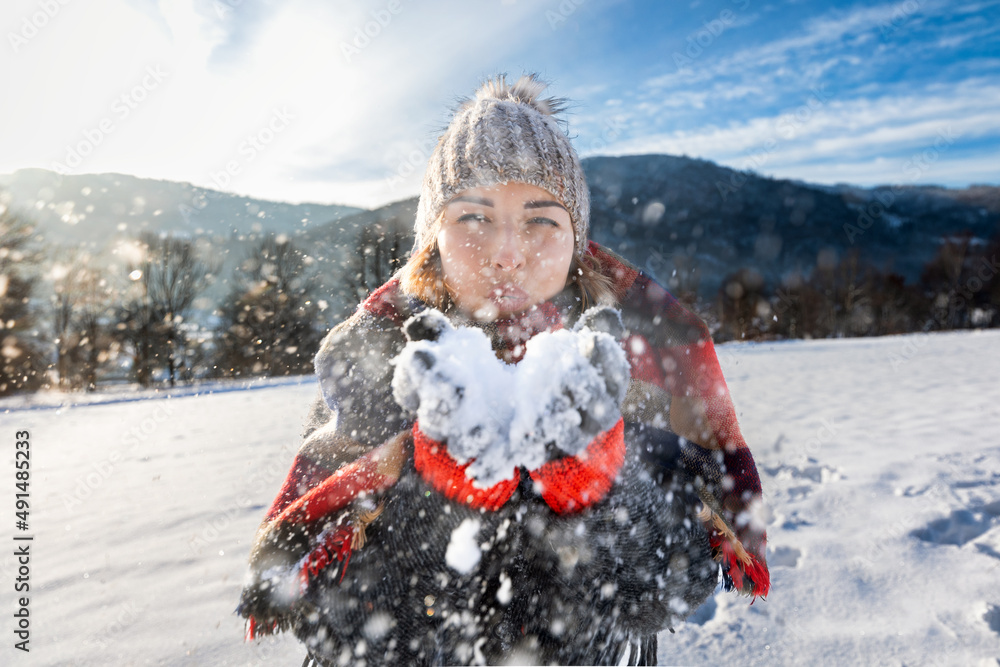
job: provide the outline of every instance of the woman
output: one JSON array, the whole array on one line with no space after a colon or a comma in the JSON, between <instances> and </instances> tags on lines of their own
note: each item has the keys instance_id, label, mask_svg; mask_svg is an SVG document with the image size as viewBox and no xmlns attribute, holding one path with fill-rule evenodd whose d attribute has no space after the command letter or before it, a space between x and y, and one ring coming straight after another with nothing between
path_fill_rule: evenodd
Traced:
<instances>
[{"instance_id":1,"label":"woman","mask_svg":"<svg viewBox=\"0 0 1000 667\"><path fill-rule=\"evenodd\" d=\"M726 585L755 596L768 593L764 531L751 512L761 493L756 467L741 435L707 328L658 285L620 258L588 240L589 193L579 159L555 120L560 102L540 97L545 85L529 75L510 85L501 77L486 83L459 108L430 159L415 220L415 247L405 268L327 336L315 360L321 388L290 475L258 531L240 609L251 637L291 628L309 649L307 664L492 664L500 661L587 664L617 663L626 653L632 665L656 663L656 633L683 619L714 591L721 566ZM475 478L456 441L436 440L414 423L414 406L393 392L393 376L409 339L436 339L449 327L480 329L488 336L497 359L517 365L545 331L606 329L622 337L629 377L616 402L615 425L585 434L586 450L551 441L542 460L518 466L503 480ZM458 383L439 400L457 412L478 387ZM620 324L598 316L581 322L583 312L598 304L620 310ZM440 360L422 348L416 367L432 375ZM599 373L611 367L594 354L586 352ZM565 386L563 397L573 403L575 387ZM431 307L447 316L435 321Z\"/></svg>"}]
</instances>

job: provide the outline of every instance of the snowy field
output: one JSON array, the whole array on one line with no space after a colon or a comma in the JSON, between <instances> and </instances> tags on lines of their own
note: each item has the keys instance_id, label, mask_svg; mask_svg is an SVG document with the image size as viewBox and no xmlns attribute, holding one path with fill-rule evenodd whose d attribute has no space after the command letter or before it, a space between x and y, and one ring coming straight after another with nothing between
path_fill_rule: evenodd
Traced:
<instances>
[{"instance_id":1,"label":"snowy field","mask_svg":"<svg viewBox=\"0 0 1000 667\"><path fill-rule=\"evenodd\" d=\"M773 587L769 599L754 602L720 591L683 626L660 636L659 663L694 665L999 665L1000 637L1000 331L843 340L724 345L718 349L746 437L756 457L770 508L769 545ZM27 428L31 435L31 533L30 655L13 649L15 557L5 546L0 563L6 644L0 650L0 665L299 665L305 653L293 637L244 645L242 621L234 615L251 536L289 468L315 385L309 378L259 383L248 390L222 384L170 396L109 393L68 399L57 395L0 400L7 468L5 544L14 544L14 431Z\"/></svg>"}]
</instances>

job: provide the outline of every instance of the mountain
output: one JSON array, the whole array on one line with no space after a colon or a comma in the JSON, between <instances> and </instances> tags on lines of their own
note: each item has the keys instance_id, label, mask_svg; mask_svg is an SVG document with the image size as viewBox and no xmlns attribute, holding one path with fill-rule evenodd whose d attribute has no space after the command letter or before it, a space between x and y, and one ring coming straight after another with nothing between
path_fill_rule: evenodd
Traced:
<instances>
[{"instance_id":1,"label":"mountain","mask_svg":"<svg viewBox=\"0 0 1000 667\"><path fill-rule=\"evenodd\" d=\"M958 190L931 186L889 186L867 188L845 185L829 186L769 178L724 167L708 161L668 155L637 155L620 157L592 157L582 161L591 192L591 238L626 257L674 290L691 290L712 301L726 275L746 267L757 271L773 288L810 274L818 263L832 263L854 249L878 269L896 272L912 283L918 280L923 268L946 238L967 234L976 242L985 242L1000 232L1000 187L984 185ZM374 222L405 235L411 234L417 199L410 198L309 229L306 236L320 246Z\"/></svg>"},{"instance_id":2,"label":"mountain","mask_svg":"<svg viewBox=\"0 0 1000 667\"><path fill-rule=\"evenodd\" d=\"M740 268L754 268L774 287L810 271L820 262L830 262L854 249L879 269L895 271L911 282L917 280L925 263L936 253L942 240L967 233L976 242L985 242L1000 232L1000 187L983 185L957 190L933 186L833 187L769 178L725 168L708 161L664 155L637 155L620 157L595 157L582 161L592 193L591 237L610 247L675 288L680 283L712 298L726 275Z\"/></svg>"},{"instance_id":3,"label":"mountain","mask_svg":"<svg viewBox=\"0 0 1000 667\"><path fill-rule=\"evenodd\" d=\"M309 248L303 236L318 226L329 232L331 224L365 210L352 206L277 202L230 194L182 183L116 174L61 175L44 169L23 169L0 177L0 204L35 224L37 240L47 248L41 274L45 275L75 249L86 249L93 257L92 261L114 280L123 276L118 247L144 232L165 233L190 238L203 250L203 256L218 267L202 298L196 302L196 320L210 323L217 304L228 295L230 278L237 265L256 250L259 239L270 233L286 235L300 248ZM52 294L52 283L41 281L32 296L37 303L46 303ZM324 268L324 278L340 275L335 268ZM322 282L323 288L333 284L327 279Z\"/></svg>"},{"instance_id":4,"label":"mountain","mask_svg":"<svg viewBox=\"0 0 1000 667\"><path fill-rule=\"evenodd\" d=\"M583 165L591 190L591 237L626 257L675 291L691 291L712 302L726 276L743 268L756 271L772 290L811 273L818 264L832 263L854 249L877 268L901 274L909 282L917 282L925 265L946 239L965 235L974 243L985 243L1000 232L1000 186L980 185L958 190L932 186L884 186L870 189L847 185L826 186L771 178L726 168L704 160L665 155L585 158ZM357 264L359 231L377 223L381 234L400 235L403 247L409 248L417 202L415 197L367 210L347 206L272 202L222 193L186 184L114 174L63 176L43 170L25 169L0 178L0 202L34 220L42 236L53 246L90 245L115 274L114 244L147 230L192 236L221 263L214 283L205 294L198 319L206 319L226 294L233 269L267 232L283 233L308 254L318 278L319 298L331 302L326 314L333 321L352 309L357 297L344 287L346 274Z\"/></svg>"},{"instance_id":5,"label":"mountain","mask_svg":"<svg viewBox=\"0 0 1000 667\"><path fill-rule=\"evenodd\" d=\"M412 238L413 227L418 201L417 196L397 201L372 210L361 210L326 223L312 226L301 233L300 240L310 246L325 246L336 247L348 250L344 243L355 238L360 229L377 224L389 232ZM355 254L356 248L350 247L349 251Z\"/></svg>"},{"instance_id":6,"label":"mountain","mask_svg":"<svg viewBox=\"0 0 1000 667\"><path fill-rule=\"evenodd\" d=\"M408 253L412 245L413 235L412 231L418 200L416 196L408 199L397 201L373 210L364 210L305 230L295 241L303 248L307 248L318 264L316 279L317 291L332 303L331 324L352 313L359 297L348 284L348 272L356 274L365 259L359 256L360 231L373 226L377 231L376 238L397 238L404 253Z\"/></svg>"},{"instance_id":7,"label":"mountain","mask_svg":"<svg viewBox=\"0 0 1000 667\"><path fill-rule=\"evenodd\" d=\"M39 233L52 243L70 245L106 243L108 239L124 236L137 236L144 231L164 232L194 237L203 235L226 238L234 235L267 232L295 235L315 224L325 223L362 210L351 206L276 202L219 192L189 184L117 174L62 175L44 169L23 169L0 177L0 191L8 208L25 214L35 222Z\"/></svg>"}]
</instances>

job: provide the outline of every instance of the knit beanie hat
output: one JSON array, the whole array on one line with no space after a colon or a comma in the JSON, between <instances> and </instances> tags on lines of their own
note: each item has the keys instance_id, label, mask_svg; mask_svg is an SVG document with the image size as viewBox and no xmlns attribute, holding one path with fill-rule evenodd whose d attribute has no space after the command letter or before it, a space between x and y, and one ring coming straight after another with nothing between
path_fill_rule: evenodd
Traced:
<instances>
[{"instance_id":1,"label":"knit beanie hat","mask_svg":"<svg viewBox=\"0 0 1000 667\"><path fill-rule=\"evenodd\" d=\"M439 139L426 170L416 215L414 252L432 244L437 234L439 216L450 199L468 188L486 187L509 182L523 182L543 188L558 198L568 208L574 229L576 254L582 255L586 247L589 221L589 191L579 159L567 136L558 125L555 116L563 110L565 103L561 99L539 97L548 85L532 74L520 77L514 84L507 84L505 74L484 82L472 98L462 101L446 131Z\"/></svg>"}]
</instances>

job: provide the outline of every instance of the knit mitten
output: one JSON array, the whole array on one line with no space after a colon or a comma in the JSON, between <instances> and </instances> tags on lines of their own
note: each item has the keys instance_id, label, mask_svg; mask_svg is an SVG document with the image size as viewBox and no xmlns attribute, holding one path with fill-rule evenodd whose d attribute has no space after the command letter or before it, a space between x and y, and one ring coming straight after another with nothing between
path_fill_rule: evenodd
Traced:
<instances>
[{"instance_id":1,"label":"knit mitten","mask_svg":"<svg viewBox=\"0 0 1000 667\"><path fill-rule=\"evenodd\" d=\"M556 456L579 455L600 434L611 428L621 418L621 408L630 380L628 360L618 340L624 330L618 312L610 308L593 308L585 313L572 331L561 330L539 334L527 343L525 356L518 366L517 403L510 433L511 443L522 451L546 452L542 462Z\"/></svg>"},{"instance_id":2,"label":"knit mitten","mask_svg":"<svg viewBox=\"0 0 1000 667\"><path fill-rule=\"evenodd\" d=\"M509 430L514 411L513 398L516 394L515 377L493 353L490 341L482 331L471 327L455 328L441 312L428 308L408 320L403 327L409 342L392 362L395 367L392 383L394 398L402 408L417 418L417 429L422 436L439 443L447 443L448 453L461 464L473 463L468 474L486 486L514 476L514 464L504 465L509 458Z\"/></svg>"},{"instance_id":3,"label":"knit mitten","mask_svg":"<svg viewBox=\"0 0 1000 667\"><path fill-rule=\"evenodd\" d=\"M516 366L504 364L496 357L485 335L476 328L455 329L438 311L427 310L408 321L403 327L410 341L395 360L394 395L400 405L418 417L414 433L416 464L426 478L439 476L428 471L448 469L442 474L447 483L427 479L443 492L468 495L461 477L466 477L470 486L487 489L503 483L510 487L519 467L536 472L551 460L568 457L585 457L589 447L621 421L621 405L629 384L628 360L612 332L620 335L622 329L618 313L608 308L588 311L574 330L542 331L527 342L524 357ZM462 470L458 474L449 467L448 460ZM609 473L612 480L620 463Z\"/></svg>"}]
</instances>

